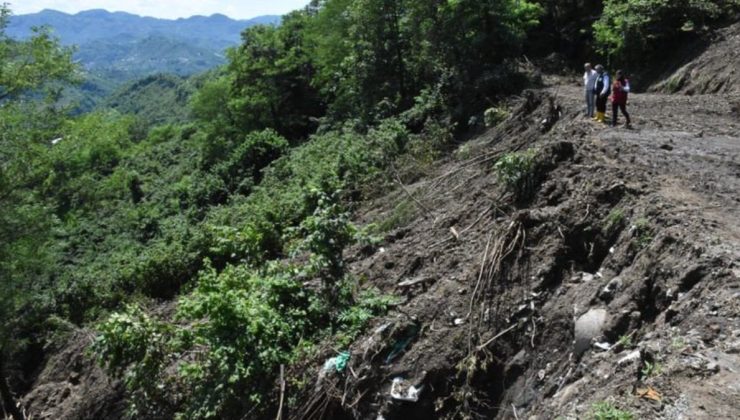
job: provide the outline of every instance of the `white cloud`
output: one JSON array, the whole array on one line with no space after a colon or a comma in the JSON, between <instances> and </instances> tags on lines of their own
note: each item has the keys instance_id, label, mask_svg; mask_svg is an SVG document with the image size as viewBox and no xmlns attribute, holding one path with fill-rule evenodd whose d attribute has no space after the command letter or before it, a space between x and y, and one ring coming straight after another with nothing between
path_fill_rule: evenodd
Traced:
<instances>
[{"instance_id":1,"label":"white cloud","mask_svg":"<svg viewBox=\"0 0 740 420\"><path fill-rule=\"evenodd\" d=\"M249 0L245 1L231 0L131 0L127 1L113 0L10 0L12 10L14 14L34 13L44 9L52 9L72 13L92 9L105 9L111 11L124 11L140 15L167 18L189 17L195 15L210 15L216 13L224 14L234 18L245 19L268 14L276 14L280 15L305 6L310 0Z\"/></svg>"}]
</instances>

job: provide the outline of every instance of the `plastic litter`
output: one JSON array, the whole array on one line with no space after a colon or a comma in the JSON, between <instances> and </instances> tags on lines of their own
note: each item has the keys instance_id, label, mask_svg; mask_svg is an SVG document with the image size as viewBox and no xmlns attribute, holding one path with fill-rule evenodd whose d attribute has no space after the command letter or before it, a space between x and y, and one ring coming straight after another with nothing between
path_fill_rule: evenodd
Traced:
<instances>
[{"instance_id":1,"label":"plastic litter","mask_svg":"<svg viewBox=\"0 0 740 420\"><path fill-rule=\"evenodd\" d=\"M401 377L393 379L390 393L391 397L396 400L410 402L418 402L420 394L424 388L423 386L419 387L413 386L413 385L406 387L406 381Z\"/></svg>"},{"instance_id":2,"label":"plastic litter","mask_svg":"<svg viewBox=\"0 0 740 420\"><path fill-rule=\"evenodd\" d=\"M348 351L340 352L336 357L329 358L324 364L323 369L324 372L328 372L333 369L337 372L341 372L345 370L352 354Z\"/></svg>"},{"instance_id":3,"label":"plastic litter","mask_svg":"<svg viewBox=\"0 0 740 420\"><path fill-rule=\"evenodd\" d=\"M418 324L414 324L406 329L405 333L401 339L397 340L393 347L391 351L386 358L385 363L387 364L391 363L394 359L404 352L410 343L415 339L419 332L420 328Z\"/></svg>"},{"instance_id":4,"label":"plastic litter","mask_svg":"<svg viewBox=\"0 0 740 420\"><path fill-rule=\"evenodd\" d=\"M606 342L597 342L592 345L597 348L604 351L609 351L611 348L612 347L610 343Z\"/></svg>"}]
</instances>

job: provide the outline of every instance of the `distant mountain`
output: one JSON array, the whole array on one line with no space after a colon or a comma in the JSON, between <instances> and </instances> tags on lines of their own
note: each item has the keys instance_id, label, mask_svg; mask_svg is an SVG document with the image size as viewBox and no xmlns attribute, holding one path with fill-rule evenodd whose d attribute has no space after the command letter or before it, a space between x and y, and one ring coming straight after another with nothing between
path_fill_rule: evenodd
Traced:
<instances>
[{"instance_id":1,"label":"distant mountain","mask_svg":"<svg viewBox=\"0 0 740 420\"><path fill-rule=\"evenodd\" d=\"M241 33L245 28L260 24L278 24L281 18L277 16L262 16L248 20L235 20L220 14L209 16L195 16L183 19L171 20L143 17L123 12L112 12L98 9L81 12L73 15L53 10L44 10L38 13L11 17L7 32L11 37L24 38L31 35L31 28L41 26L50 26L61 39L64 44L81 46L89 42L110 39L138 39L154 36L165 36L194 42L203 47L221 49L239 42Z\"/></svg>"},{"instance_id":2,"label":"distant mountain","mask_svg":"<svg viewBox=\"0 0 740 420\"><path fill-rule=\"evenodd\" d=\"M188 76L202 72L225 63L224 49L239 44L242 31L251 26L262 24L274 25L280 23L280 16L262 16L248 20L235 20L220 14L209 16L195 16L184 19L170 20L139 16L122 12L110 12L98 9L81 12L73 15L53 10L46 10L32 14L12 16L5 33L14 38L26 38L32 35L34 27L48 26L64 45L76 45L75 59L81 63L89 75L85 84L69 91L69 99L80 104L80 111L90 110L116 88L130 81L154 74L168 73L180 76Z\"/></svg>"}]
</instances>

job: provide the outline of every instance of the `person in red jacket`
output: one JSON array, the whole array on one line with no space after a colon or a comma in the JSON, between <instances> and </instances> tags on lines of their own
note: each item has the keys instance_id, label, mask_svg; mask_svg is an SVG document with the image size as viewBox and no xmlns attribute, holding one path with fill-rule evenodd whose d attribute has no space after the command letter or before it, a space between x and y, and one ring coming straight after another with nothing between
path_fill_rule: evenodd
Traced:
<instances>
[{"instance_id":1,"label":"person in red jacket","mask_svg":"<svg viewBox=\"0 0 740 420\"><path fill-rule=\"evenodd\" d=\"M629 128L631 124L631 120L626 108L627 101L630 88L629 80L624 75L623 70L618 70L612 86L612 126L616 126L618 118L618 110L621 110L626 119L626 126Z\"/></svg>"}]
</instances>

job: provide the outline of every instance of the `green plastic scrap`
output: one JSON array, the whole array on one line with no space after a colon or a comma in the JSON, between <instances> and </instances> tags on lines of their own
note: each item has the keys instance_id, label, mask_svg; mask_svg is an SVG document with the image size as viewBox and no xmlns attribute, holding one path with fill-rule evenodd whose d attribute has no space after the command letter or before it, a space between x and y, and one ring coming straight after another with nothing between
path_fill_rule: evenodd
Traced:
<instances>
[{"instance_id":1,"label":"green plastic scrap","mask_svg":"<svg viewBox=\"0 0 740 420\"><path fill-rule=\"evenodd\" d=\"M340 352L336 357L333 357L327 360L326 361L323 367L323 371L328 371L332 370L332 368L338 372L341 372L345 370L352 354L348 351Z\"/></svg>"},{"instance_id":2,"label":"green plastic scrap","mask_svg":"<svg viewBox=\"0 0 740 420\"><path fill-rule=\"evenodd\" d=\"M335 368L337 372L342 372L347 366L351 356L351 353L348 351L344 351L339 354L335 359Z\"/></svg>"}]
</instances>

